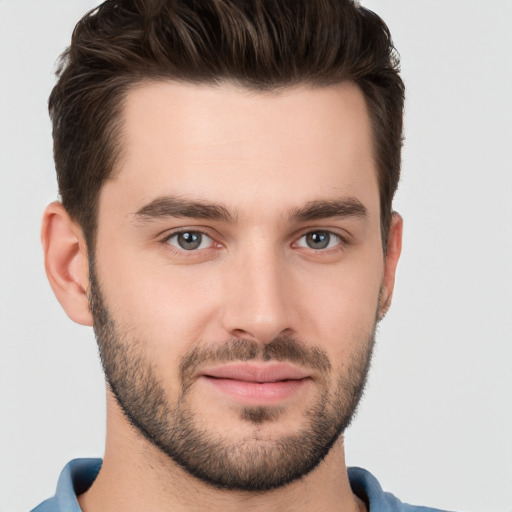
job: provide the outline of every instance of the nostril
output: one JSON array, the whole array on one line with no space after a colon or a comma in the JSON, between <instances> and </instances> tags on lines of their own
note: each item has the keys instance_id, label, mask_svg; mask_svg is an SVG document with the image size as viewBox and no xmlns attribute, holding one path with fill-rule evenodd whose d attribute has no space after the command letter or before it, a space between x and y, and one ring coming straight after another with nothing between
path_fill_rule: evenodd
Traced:
<instances>
[{"instance_id":1,"label":"nostril","mask_svg":"<svg viewBox=\"0 0 512 512\"><path fill-rule=\"evenodd\" d=\"M258 343L265 344L269 343L277 338L284 338L293 337L297 334L293 329L289 328L281 329L273 329L272 326L266 326L266 328L261 326L254 326L252 330L237 328L230 330L229 333L233 338L237 339L254 341Z\"/></svg>"},{"instance_id":2,"label":"nostril","mask_svg":"<svg viewBox=\"0 0 512 512\"><path fill-rule=\"evenodd\" d=\"M245 339L254 337L247 331L242 329L237 328L231 331L231 335L236 338L241 338Z\"/></svg>"}]
</instances>

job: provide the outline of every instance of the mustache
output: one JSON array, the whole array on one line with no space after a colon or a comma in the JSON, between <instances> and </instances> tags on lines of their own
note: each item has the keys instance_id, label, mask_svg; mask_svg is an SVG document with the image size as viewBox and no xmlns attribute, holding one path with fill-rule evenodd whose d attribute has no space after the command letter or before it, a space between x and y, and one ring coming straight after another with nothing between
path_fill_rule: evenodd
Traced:
<instances>
[{"instance_id":1,"label":"mustache","mask_svg":"<svg viewBox=\"0 0 512 512\"><path fill-rule=\"evenodd\" d=\"M196 346L182 357L180 364L180 374L182 383L188 383L200 367L206 363L224 363L238 361L244 362L254 360L287 362L296 363L305 367L317 370L322 373L329 373L332 367L326 352L317 347L310 346L294 337L277 337L268 343L262 344L253 340L241 339L234 339L205 346Z\"/></svg>"}]
</instances>

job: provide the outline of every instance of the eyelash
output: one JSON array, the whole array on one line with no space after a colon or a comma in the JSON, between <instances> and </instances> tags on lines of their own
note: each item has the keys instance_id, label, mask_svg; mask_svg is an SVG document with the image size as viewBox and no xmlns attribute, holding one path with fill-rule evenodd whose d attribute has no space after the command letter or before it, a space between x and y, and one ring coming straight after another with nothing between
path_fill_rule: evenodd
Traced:
<instances>
[{"instance_id":1,"label":"eyelash","mask_svg":"<svg viewBox=\"0 0 512 512\"><path fill-rule=\"evenodd\" d=\"M320 253L323 254L329 254L341 250L348 245L347 240L339 234L325 229L319 229L315 230L309 231L299 237L292 245L292 247L297 247L312 251L316 254ZM299 245L303 239L308 240L306 238L314 235L320 235L324 236L327 235L327 246L319 248L307 247L308 242L304 241L305 245ZM334 241L334 245L330 246L333 241Z\"/></svg>"},{"instance_id":2,"label":"eyelash","mask_svg":"<svg viewBox=\"0 0 512 512\"><path fill-rule=\"evenodd\" d=\"M221 244L215 242L214 238L204 231L197 229L181 229L181 230L173 232L167 235L162 241L167 247L170 250L176 254L187 257L192 257L202 251L206 249L212 248L211 246L216 245L220 248ZM206 237L210 239L210 247L203 248L199 248L188 250L174 246L169 242L174 238L187 233L193 234L197 234L202 237ZM201 241L202 246L203 241Z\"/></svg>"},{"instance_id":3,"label":"eyelash","mask_svg":"<svg viewBox=\"0 0 512 512\"><path fill-rule=\"evenodd\" d=\"M200 229L180 229L165 236L162 241L165 246L175 254L186 257L193 257L197 255L202 251L213 248L221 248L223 245L215 241L215 239L206 232ZM309 250L314 254L331 254L331 253L344 250L350 243L348 239L340 234L328 229L311 229L302 233L291 245L292 248L297 248ZM209 247L191 249L189 250L172 245L169 240L186 233L197 234L203 237L209 238L211 242ZM329 247L317 249L298 245L300 241L310 235L322 233L330 237L334 237L337 241L333 247ZM332 242L329 239L329 244ZM204 241L201 241L201 246Z\"/></svg>"}]
</instances>

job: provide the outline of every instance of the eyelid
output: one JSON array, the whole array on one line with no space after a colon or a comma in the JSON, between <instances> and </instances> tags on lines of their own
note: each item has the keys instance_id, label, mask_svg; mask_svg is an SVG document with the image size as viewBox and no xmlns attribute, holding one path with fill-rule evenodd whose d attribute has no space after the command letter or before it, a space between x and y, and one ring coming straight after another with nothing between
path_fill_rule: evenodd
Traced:
<instances>
[{"instance_id":1,"label":"eyelid","mask_svg":"<svg viewBox=\"0 0 512 512\"><path fill-rule=\"evenodd\" d=\"M218 241L219 236L211 235L211 229L202 226L182 226L166 231L160 238L160 242L170 250L180 255L191 257L203 251L214 248L220 248L224 247L224 243ZM340 234L340 229L331 227L327 228L323 227L310 226L303 228L294 235L290 247L308 250L314 253L328 253L332 251L341 251L352 243L352 235L344 230ZM169 240L178 235L187 232L199 233L210 240L208 247L188 250L179 247L169 243ZM315 249L302 245L298 245L299 240L314 232L322 232L327 233L337 239L337 243L332 247L328 247L323 249Z\"/></svg>"},{"instance_id":2,"label":"eyelid","mask_svg":"<svg viewBox=\"0 0 512 512\"><path fill-rule=\"evenodd\" d=\"M169 236L166 241L171 245L172 245L178 249L190 252L196 251L209 248L202 245L208 244L209 247L214 241L206 234L201 232L188 230L188 231L174 233ZM189 251L173 244L171 242L174 238L178 239L179 236L185 233L193 233L199 235L201 238L198 248L190 249Z\"/></svg>"},{"instance_id":3,"label":"eyelid","mask_svg":"<svg viewBox=\"0 0 512 512\"><path fill-rule=\"evenodd\" d=\"M308 250L317 253L324 253L332 251L341 250L350 245L351 241L351 235L345 232L341 233L337 230L332 228L314 227L308 227L308 228L301 230L299 234L294 237L294 242L292 243L292 247ZM309 234L314 233L327 233L331 236L336 238L337 242L334 246L321 249L314 249L305 245L298 245L298 242Z\"/></svg>"},{"instance_id":4,"label":"eyelid","mask_svg":"<svg viewBox=\"0 0 512 512\"><path fill-rule=\"evenodd\" d=\"M315 250L325 250L329 249L333 247L332 243L334 242L334 246L336 246L340 244L342 240L340 236L334 233L325 231L318 231L317 233L324 233L328 234L329 238L329 243L328 241L327 247L319 249L315 249L311 247L308 247L307 244L298 246L303 247ZM299 238L296 243L299 244L300 241L307 238L311 233L315 233L316 232L309 232Z\"/></svg>"},{"instance_id":5,"label":"eyelid","mask_svg":"<svg viewBox=\"0 0 512 512\"><path fill-rule=\"evenodd\" d=\"M179 227L166 232L160 239L162 244L167 248L177 254L190 257L203 251L222 246L210 232L207 228L196 226L191 227ZM186 232L191 233L197 233L204 237L208 238L210 241L208 247L206 247L188 250L181 248L177 245L171 244L170 240L174 237Z\"/></svg>"}]
</instances>

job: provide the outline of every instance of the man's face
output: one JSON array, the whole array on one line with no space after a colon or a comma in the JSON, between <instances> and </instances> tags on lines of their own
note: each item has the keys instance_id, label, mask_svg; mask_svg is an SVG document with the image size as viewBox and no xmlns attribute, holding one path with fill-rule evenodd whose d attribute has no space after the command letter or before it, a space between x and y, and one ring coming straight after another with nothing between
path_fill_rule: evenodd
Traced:
<instances>
[{"instance_id":1,"label":"man's face","mask_svg":"<svg viewBox=\"0 0 512 512\"><path fill-rule=\"evenodd\" d=\"M377 172L372 154L370 124L362 93L352 84L322 88L296 88L277 93L254 93L225 84L219 88L175 83L145 84L129 93L124 111L121 154L117 174L102 187L99 203L97 243L91 277L91 304L106 376L128 420L151 442L192 474L219 487L262 491L301 477L319 463L351 419L363 387L369 363L385 268L380 234Z\"/></svg>"}]
</instances>

